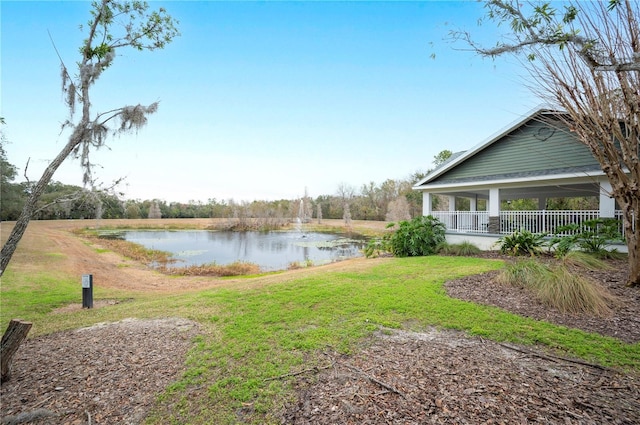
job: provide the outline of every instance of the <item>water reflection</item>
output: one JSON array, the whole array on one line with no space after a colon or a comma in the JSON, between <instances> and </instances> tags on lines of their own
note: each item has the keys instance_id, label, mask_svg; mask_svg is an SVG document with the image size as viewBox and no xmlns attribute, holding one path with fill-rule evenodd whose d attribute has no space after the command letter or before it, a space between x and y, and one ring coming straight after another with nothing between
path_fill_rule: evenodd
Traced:
<instances>
[{"instance_id":1,"label":"water reflection","mask_svg":"<svg viewBox=\"0 0 640 425\"><path fill-rule=\"evenodd\" d=\"M223 265L238 261L244 261L257 264L266 271L287 269L290 264L297 262L302 264L310 262L316 265L360 256L366 240L349 239L339 235L310 232L246 232L192 231L126 231L123 236L125 240L143 245L148 248L171 252L179 262L175 264L179 266L198 265L212 263Z\"/></svg>"}]
</instances>

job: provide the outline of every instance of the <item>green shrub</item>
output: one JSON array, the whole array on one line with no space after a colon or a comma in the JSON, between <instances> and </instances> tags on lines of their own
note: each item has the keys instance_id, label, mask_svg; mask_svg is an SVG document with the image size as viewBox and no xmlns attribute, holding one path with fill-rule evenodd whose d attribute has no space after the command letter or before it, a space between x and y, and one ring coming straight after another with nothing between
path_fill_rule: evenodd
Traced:
<instances>
[{"instance_id":1,"label":"green shrub","mask_svg":"<svg viewBox=\"0 0 640 425\"><path fill-rule=\"evenodd\" d=\"M390 235L386 235L381 238L373 238L368 241L364 249L364 253L367 258L375 258L390 252L390 248L389 239Z\"/></svg>"},{"instance_id":2,"label":"green shrub","mask_svg":"<svg viewBox=\"0 0 640 425\"><path fill-rule=\"evenodd\" d=\"M499 245L501 253L515 256L526 255L534 256L540 254L544 245L544 234L535 234L526 230L514 231L511 235L506 235L498 239L497 244Z\"/></svg>"},{"instance_id":3,"label":"green shrub","mask_svg":"<svg viewBox=\"0 0 640 425\"><path fill-rule=\"evenodd\" d=\"M422 216L413 218L411 221L402 221L398 223L398 228L389 238L389 248L390 252L399 257L431 255L435 253L437 246L445 241L445 225L436 218L432 216Z\"/></svg>"},{"instance_id":4,"label":"green shrub","mask_svg":"<svg viewBox=\"0 0 640 425\"><path fill-rule=\"evenodd\" d=\"M455 252L456 252L456 248L454 244L450 244L445 241L441 243L436 247L436 251L438 254L445 255L456 255Z\"/></svg>"},{"instance_id":5,"label":"green shrub","mask_svg":"<svg viewBox=\"0 0 640 425\"><path fill-rule=\"evenodd\" d=\"M612 242L622 241L623 239L619 229L620 220L609 218L600 218L598 219L588 220L580 224L571 224L559 227L555 229L555 235L548 243L549 247L554 250L557 257L562 257L572 250L580 249L586 252L595 254L603 258L617 258L617 251L612 254L606 250L606 246ZM569 235L561 235L564 233L572 233Z\"/></svg>"},{"instance_id":6,"label":"green shrub","mask_svg":"<svg viewBox=\"0 0 640 425\"><path fill-rule=\"evenodd\" d=\"M472 243L468 241L464 241L459 244L455 245L456 247L457 255L464 256L470 256L479 254L482 251L477 246Z\"/></svg>"}]
</instances>

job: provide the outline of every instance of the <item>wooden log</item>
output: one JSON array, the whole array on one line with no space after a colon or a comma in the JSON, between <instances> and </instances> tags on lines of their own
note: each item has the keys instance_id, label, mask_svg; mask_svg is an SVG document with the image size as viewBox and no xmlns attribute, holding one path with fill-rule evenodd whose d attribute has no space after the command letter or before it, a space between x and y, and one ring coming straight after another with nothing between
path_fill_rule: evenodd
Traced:
<instances>
[{"instance_id":1,"label":"wooden log","mask_svg":"<svg viewBox=\"0 0 640 425\"><path fill-rule=\"evenodd\" d=\"M0 359L1 371L0 382L5 382L9 380L11 375L11 368L13 357L21 344L23 342L32 326L32 322L27 322L20 319L12 319L2 337L0 344Z\"/></svg>"}]
</instances>

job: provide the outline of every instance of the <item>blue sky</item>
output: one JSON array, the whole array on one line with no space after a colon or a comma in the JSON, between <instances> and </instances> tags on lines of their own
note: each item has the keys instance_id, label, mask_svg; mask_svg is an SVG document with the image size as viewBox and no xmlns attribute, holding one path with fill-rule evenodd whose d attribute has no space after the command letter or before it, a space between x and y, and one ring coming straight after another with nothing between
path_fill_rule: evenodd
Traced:
<instances>
[{"instance_id":1,"label":"blue sky","mask_svg":"<svg viewBox=\"0 0 640 425\"><path fill-rule=\"evenodd\" d=\"M129 104L160 102L159 112L149 118L148 126L139 132L108 140L109 148L93 153L93 162L101 165L94 174L105 184L124 176L127 180L120 188L130 199L163 199L167 201L250 200L295 199L307 190L310 196L333 194L343 182L358 189L365 183L405 178L415 171L431 169L434 155L445 149L456 151L470 149L526 113L540 102L524 86L521 68L515 61L482 59L445 41L450 29L467 29L492 45L496 39L496 28L475 24L484 11L478 2L266 2L150 1L151 8L164 7L179 23L182 35L164 49L152 52L118 51L115 62L95 84L92 100L95 114ZM62 102L59 60L49 38L48 30L68 67L79 59L78 49L84 36L78 27L89 19L89 1L1 1L1 116L5 117L8 160L20 168L20 181L29 157L28 178L35 181L66 142L69 133L60 133L60 125L69 115ZM81 185L80 161L68 159L55 175L54 180Z\"/></svg>"}]
</instances>

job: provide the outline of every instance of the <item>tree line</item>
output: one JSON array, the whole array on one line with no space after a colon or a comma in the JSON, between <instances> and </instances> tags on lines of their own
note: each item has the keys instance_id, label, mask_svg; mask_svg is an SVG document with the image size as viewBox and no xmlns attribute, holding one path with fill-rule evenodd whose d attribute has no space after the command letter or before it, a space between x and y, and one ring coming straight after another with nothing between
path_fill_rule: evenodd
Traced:
<instances>
[{"instance_id":1,"label":"tree line","mask_svg":"<svg viewBox=\"0 0 640 425\"><path fill-rule=\"evenodd\" d=\"M315 219L344 219L346 211L353 220L400 220L413 218L422 214L422 194L412 190L412 186L425 176L424 172L417 171L404 179L388 179L381 183L370 182L358 188L344 183L339 185L334 194L323 194L314 198L305 193L303 197L294 199L239 201L211 198L206 201L196 200L179 202L156 199L123 199L117 191L111 189L93 190L56 181L50 182L37 201L32 218L38 220L83 219L200 218L250 218L301 219L308 221ZM0 143L0 158L2 169L0 220L7 221L17 220L33 189L31 182L16 182L16 167L7 160L5 152Z\"/></svg>"}]
</instances>

